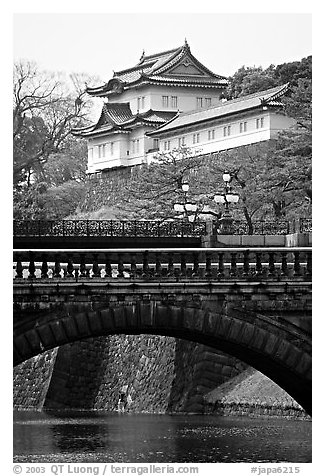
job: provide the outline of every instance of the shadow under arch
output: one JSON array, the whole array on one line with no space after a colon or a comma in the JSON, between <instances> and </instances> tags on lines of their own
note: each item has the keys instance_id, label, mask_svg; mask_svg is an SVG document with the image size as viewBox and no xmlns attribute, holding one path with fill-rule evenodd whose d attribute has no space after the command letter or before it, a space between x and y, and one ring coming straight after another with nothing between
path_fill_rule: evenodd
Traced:
<instances>
[{"instance_id":1,"label":"shadow under arch","mask_svg":"<svg viewBox=\"0 0 325 476\"><path fill-rule=\"evenodd\" d=\"M28 359L52 348L86 338L120 334L149 334L173 337L192 341L212 347L233 356L258 370L275 382L290 395L311 415L312 405L311 345L303 329L292 329L289 324L280 326L277 321L256 315L255 319L245 317L245 312L229 311L226 315L195 307L171 305L158 302L142 302L134 304L121 303L93 311L66 314L59 317L49 314L36 319L31 316L14 326L14 365L18 365Z\"/></svg>"}]
</instances>

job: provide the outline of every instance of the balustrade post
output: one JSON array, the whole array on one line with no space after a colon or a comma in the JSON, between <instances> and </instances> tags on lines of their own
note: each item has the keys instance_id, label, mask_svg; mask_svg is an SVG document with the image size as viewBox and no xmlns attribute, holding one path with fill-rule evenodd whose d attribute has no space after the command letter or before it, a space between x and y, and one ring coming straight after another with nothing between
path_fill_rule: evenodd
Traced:
<instances>
[{"instance_id":1,"label":"balustrade post","mask_svg":"<svg viewBox=\"0 0 325 476\"><path fill-rule=\"evenodd\" d=\"M274 257L275 253L274 252L270 252L268 253L269 255L268 272L268 276L274 276L275 272L275 266Z\"/></svg>"},{"instance_id":2,"label":"balustrade post","mask_svg":"<svg viewBox=\"0 0 325 476\"><path fill-rule=\"evenodd\" d=\"M45 254L42 254L42 259L41 274L41 278L46 279L48 276L48 266L47 259Z\"/></svg>"},{"instance_id":3,"label":"balustrade post","mask_svg":"<svg viewBox=\"0 0 325 476\"><path fill-rule=\"evenodd\" d=\"M80 256L80 267L79 269L80 273L80 277L84 278L85 276L86 278L86 270L85 255L82 253Z\"/></svg>"},{"instance_id":4,"label":"balustrade post","mask_svg":"<svg viewBox=\"0 0 325 476\"><path fill-rule=\"evenodd\" d=\"M237 275L238 270L237 269L237 252L233 252L229 254L231 255L231 260L230 275L232 277L236 277Z\"/></svg>"},{"instance_id":5,"label":"balustrade post","mask_svg":"<svg viewBox=\"0 0 325 476\"><path fill-rule=\"evenodd\" d=\"M20 255L17 255L16 266L16 270L15 268L16 274L15 278L23 278L23 268L21 259Z\"/></svg>"},{"instance_id":6,"label":"balustrade post","mask_svg":"<svg viewBox=\"0 0 325 476\"><path fill-rule=\"evenodd\" d=\"M161 255L161 253L160 252L156 252L156 259L155 276L157 277L161 277L162 273Z\"/></svg>"},{"instance_id":7,"label":"balustrade post","mask_svg":"<svg viewBox=\"0 0 325 476\"><path fill-rule=\"evenodd\" d=\"M249 274L250 269L249 264L249 250L245 250L243 253L243 276L247 277Z\"/></svg>"},{"instance_id":8,"label":"balustrade post","mask_svg":"<svg viewBox=\"0 0 325 476\"><path fill-rule=\"evenodd\" d=\"M300 258L300 254L299 251L295 251L294 254L294 276L300 276L301 274Z\"/></svg>"},{"instance_id":9,"label":"balustrade post","mask_svg":"<svg viewBox=\"0 0 325 476\"><path fill-rule=\"evenodd\" d=\"M112 277L112 271L111 260L109 254L105 254L105 277Z\"/></svg>"},{"instance_id":10,"label":"balustrade post","mask_svg":"<svg viewBox=\"0 0 325 476\"><path fill-rule=\"evenodd\" d=\"M100 277L100 269L98 263L98 254L96 253L93 254L93 258L92 269L93 277Z\"/></svg>"},{"instance_id":11,"label":"balustrade post","mask_svg":"<svg viewBox=\"0 0 325 476\"><path fill-rule=\"evenodd\" d=\"M74 268L73 264L72 255L70 253L66 256L68 256L67 267L67 277L73 277L73 272Z\"/></svg>"},{"instance_id":12,"label":"balustrade post","mask_svg":"<svg viewBox=\"0 0 325 476\"><path fill-rule=\"evenodd\" d=\"M34 254L35 253L31 252L29 254L29 268L28 266L29 273L28 278L31 279L35 279L35 270L36 270L34 258Z\"/></svg>"},{"instance_id":13,"label":"balustrade post","mask_svg":"<svg viewBox=\"0 0 325 476\"><path fill-rule=\"evenodd\" d=\"M193 269L192 276L194 277L199 275L199 256L198 252L193 252Z\"/></svg>"},{"instance_id":14,"label":"balustrade post","mask_svg":"<svg viewBox=\"0 0 325 476\"><path fill-rule=\"evenodd\" d=\"M144 277L148 277L149 275L149 255L148 251L145 251L143 254L143 263L142 276Z\"/></svg>"},{"instance_id":15,"label":"balustrade post","mask_svg":"<svg viewBox=\"0 0 325 476\"><path fill-rule=\"evenodd\" d=\"M185 253L181 253L181 273L180 273L182 277L186 277L187 273L186 260L186 255Z\"/></svg>"},{"instance_id":16,"label":"balustrade post","mask_svg":"<svg viewBox=\"0 0 325 476\"><path fill-rule=\"evenodd\" d=\"M54 271L54 277L57 278L61 278L61 272L60 257L57 253L55 256Z\"/></svg>"},{"instance_id":17,"label":"balustrade post","mask_svg":"<svg viewBox=\"0 0 325 476\"><path fill-rule=\"evenodd\" d=\"M173 257L173 253L168 253L168 267L167 276L169 277L173 277L174 275L174 266Z\"/></svg>"},{"instance_id":18,"label":"balustrade post","mask_svg":"<svg viewBox=\"0 0 325 476\"><path fill-rule=\"evenodd\" d=\"M218 255L218 278L223 278L224 276L224 252L219 252Z\"/></svg>"},{"instance_id":19,"label":"balustrade post","mask_svg":"<svg viewBox=\"0 0 325 476\"><path fill-rule=\"evenodd\" d=\"M124 264L123 255L120 253L118 253L118 273L117 277L120 278L124 278Z\"/></svg>"},{"instance_id":20,"label":"balustrade post","mask_svg":"<svg viewBox=\"0 0 325 476\"><path fill-rule=\"evenodd\" d=\"M137 273L136 258L135 253L131 253L130 264L130 276L131 278L135 278Z\"/></svg>"},{"instance_id":21,"label":"balustrade post","mask_svg":"<svg viewBox=\"0 0 325 476\"><path fill-rule=\"evenodd\" d=\"M212 277L212 265L211 267L212 258L211 253L207 252L206 255L206 262L205 277L210 278Z\"/></svg>"},{"instance_id":22,"label":"balustrade post","mask_svg":"<svg viewBox=\"0 0 325 476\"><path fill-rule=\"evenodd\" d=\"M258 251L256 253L255 251L256 265L256 269L255 273L256 277L261 277L263 273L262 260L262 253Z\"/></svg>"},{"instance_id":23,"label":"balustrade post","mask_svg":"<svg viewBox=\"0 0 325 476\"><path fill-rule=\"evenodd\" d=\"M281 275L283 276L287 276L288 274L287 257L287 252L281 252Z\"/></svg>"}]
</instances>

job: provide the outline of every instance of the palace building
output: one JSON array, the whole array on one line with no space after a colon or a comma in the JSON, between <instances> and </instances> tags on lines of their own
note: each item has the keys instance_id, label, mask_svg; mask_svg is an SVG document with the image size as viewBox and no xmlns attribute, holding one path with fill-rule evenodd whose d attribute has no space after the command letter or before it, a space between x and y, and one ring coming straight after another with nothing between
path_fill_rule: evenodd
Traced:
<instances>
[{"instance_id":1,"label":"palace building","mask_svg":"<svg viewBox=\"0 0 325 476\"><path fill-rule=\"evenodd\" d=\"M228 84L227 78L212 72L194 57L186 40L182 47L151 55L143 53L138 63L133 67L114 73L113 78L102 86L86 89L89 95L105 99L99 120L93 125L71 131L75 135L87 139L88 147L88 167L87 172L91 174L118 167L126 167L150 162L158 151L166 152L184 146L204 154L241 146L272 139L279 131L293 126L294 121L283 114L283 105L281 99L288 89L288 84L229 101L224 100L224 92Z\"/></svg>"}]
</instances>

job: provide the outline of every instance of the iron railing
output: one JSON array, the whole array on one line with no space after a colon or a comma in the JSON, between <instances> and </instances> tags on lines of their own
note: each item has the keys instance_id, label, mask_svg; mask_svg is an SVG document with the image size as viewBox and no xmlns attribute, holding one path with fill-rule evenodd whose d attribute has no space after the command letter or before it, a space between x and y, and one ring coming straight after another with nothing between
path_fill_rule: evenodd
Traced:
<instances>
[{"instance_id":1,"label":"iron railing","mask_svg":"<svg viewBox=\"0 0 325 476\"><path fill-rule=\"evenodd\" d=\"M206 221L197 221L193 223L185 221L127 220L117 221L119 220L14 220L13 227L14 237L118 237L150 237L154 238L173 237L200 237L207 233ZM233 225L233 235L283 235L298 232L303 233L312 232L312 220L304 218L289 221L287 220L269 221L265 220L253 221L251 228L246 221L240 220L234 220ZM219 221L213 221L213 234L223 234Z\"/></svg>"},{"instance_id":2,"label":"iron railing","mask_svg":"<svg viewBox=\"0 0 325 476\"><path fill-rule=\"evenodd\" d=\"M122 237L155 237L159 238L168 237L199 237L206 234L206 224L203 220L193 223L182 221L130 220L119 221L115 220L14 220L13 232L15 237L30 236L37 237Z\"/></svg>"},{"instance_id":3,"label":"iron railing","mask_svg":"<svg viewBox=\"0 0 325 476\"><path fill-rule=\"evenodd\" d=\"M312 219L304 218L299 219L289 220L279 220L275 221L267 220L259 220L253 221L250 227L246 220L233 220L233 235L284 235L294 233L312 233ZM220 226L220 222L214 220L214 227L213 225L214 234L223 234L222 228Z\"/></svg>"}]
</instances>

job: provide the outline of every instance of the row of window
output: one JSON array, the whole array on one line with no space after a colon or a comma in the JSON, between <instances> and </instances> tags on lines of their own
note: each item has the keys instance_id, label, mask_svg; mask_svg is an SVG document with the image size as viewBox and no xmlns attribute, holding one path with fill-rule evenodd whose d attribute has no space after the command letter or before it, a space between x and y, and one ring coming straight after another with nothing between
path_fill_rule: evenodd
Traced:
<instances>
[{"instance_id":1,"label":"row of window","mask_svg":"<svg viewBox=\"0 0 325 476\"><path fill-rule=\"evenodd\" d=\"M167 107L174 108L178 108L178 97L176 96L162 96L162 106L165 108L169 108ZM204 107L206 108L211 107L212 103L212 98L208 97L205 98L201 97L197 97L196 100L196 105L197 109L203 108ZM140 98L138 98L138 102Z\"/></svg>"},{"instance_id":2,"label":"row of window","mask_svg":"<svg viewBox=\"0 0 325 476\"><path fill-rule=\"evenodd\" d=\"M98 154L98 158L102 158L108 156L109 154L112 155L114 154L114 142L112 142L110 143L102 144L97 146ZM90 157L93 158L93 148L88 149L90 153Z\"/></svg>"},{"instance_id":3,"label":"row of window","mask_svg":"<svg viewBox=\"0 0 325 476\"><path fill-rule=\"evenodd\" d=\"M228 125L223 127L223 136L226 137L230 136L233 132L232 125ZM263 128L264 126L264 118L262 117L256 119L255 124L256 129ZM200 133L193 133L192 136L192 144L196 144L200 143ZM239 129L240 133L247 132L247 122L245 121L239 123ZM214 140L216 136L216 129L212 129L208 131L208 141ZM187 137L183 136L178 139L178 147L186 146L186 138ZM170 140L164 141L163 146L163 150L170 150Z\"/></svg>"},{"instance_id":4,"label":"row of window","mask_svg":"<svg viewBox=\"0 0 325 476\"><path fill-rule=\"evenodd\" d=\"M211 107L212 103L212 99L210 97L206 98L201 97L197 97L196 100L197 109L203 108L204 107L206 108Z\"/></svg>"},{"instance_id":5,"label":"row of window","mask_svg":"<svg viewBox=\"0 0 325 476\"><path fill-rule=\"evenodd\" d=\"M178 108L178 97L176 96L170 96L172 97L166 96L162 96L162 106L165 108L171 107L172 108Z\"/></svg>"}]
</instances>

